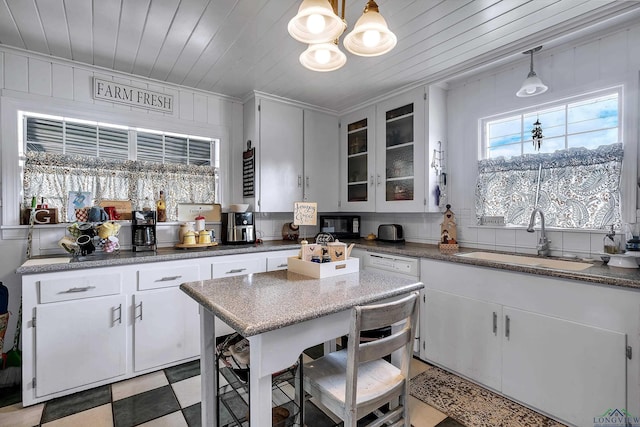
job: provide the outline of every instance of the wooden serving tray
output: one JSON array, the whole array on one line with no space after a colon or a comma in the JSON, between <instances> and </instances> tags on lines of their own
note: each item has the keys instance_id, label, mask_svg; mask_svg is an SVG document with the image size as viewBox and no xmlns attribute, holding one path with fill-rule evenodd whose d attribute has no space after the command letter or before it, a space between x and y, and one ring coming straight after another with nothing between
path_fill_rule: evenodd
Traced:
<instances>
[{"instance_id":1,"label":"wooden serving tray","mask_svg":"<svg viewBox=\"0 0 640 427\"><path fill-rule=\"evenodd\" d=\"M196 216L201 215L205 217L205 221L210 222L221 222L221 204L195 204L179 203L177 207L178 221L194 221Z\"/></svg>"},{"instance_id":2,"label":"wooden serving tray","mask_svg":"<svg viewBox=\"0 0 640 427\"><path fill-rule=\"evenodd\" d=\"M211 242L213 243L193 244L187 244L179 243L174 246L177 248L185 249L196 248L202 248L214 246L218 245L218 242Z\"/></svg>"}]
</instances>

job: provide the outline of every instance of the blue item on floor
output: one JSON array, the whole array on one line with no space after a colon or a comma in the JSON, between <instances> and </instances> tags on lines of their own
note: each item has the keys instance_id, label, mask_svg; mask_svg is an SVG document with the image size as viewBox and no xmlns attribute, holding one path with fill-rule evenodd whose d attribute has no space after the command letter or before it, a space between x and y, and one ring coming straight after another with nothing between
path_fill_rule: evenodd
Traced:
<instances>
[{"instance_id":1,"label":"blue item on floor","mask_svg":"<svg viewBox=\"0 0 640 427\"><path fill-rule=\"evenodd\" d=\"M4 286L2 282L0 282L0 315L8 312L8 287ZM1 347L0 350L1 352Z\"/></svg>"}]
</instances>

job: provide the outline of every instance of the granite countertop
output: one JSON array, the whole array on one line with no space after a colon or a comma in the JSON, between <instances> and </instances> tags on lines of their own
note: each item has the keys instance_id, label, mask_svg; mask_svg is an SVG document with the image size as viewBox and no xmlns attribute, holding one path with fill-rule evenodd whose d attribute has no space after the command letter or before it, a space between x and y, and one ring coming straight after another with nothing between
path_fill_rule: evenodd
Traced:
<instances>
[{"instance_id":1,"label":"granite countertop","mask_svg":"<svg viewBox=\"0 0 640 427\"><path fill-rule=\"evenodd\" d=\"M360 239L344 242L355 243L355 248L370 251L410 257L431 259L532 274L581 281L598 284L640 289L640 269L631 269L607 266L600 261L588 261L594 265L582 271L570 271L514 264L509 264L440 253L436 245L406 242L399 244ZM296 249L300 247L299 243L290 241L267 241L257 245L221 245L201 250L189 249L161 248L156 252L142 252L120 251L116 254L95 254L85 257L74 258L69 262L55 263L56 260L69 261L70 257L36 257L28 264L24 264L17 269L18 274L30 274L101 267L187 259L281 250ZM460 253L477 252L496 252L469 248L460 248ZM37 264L40 260L44 264Z\"/></svg>"},{"instance_id":2,"label":"granite countertop","mask_svg":"<svg viewBox=\"0 0 640 427\"><path fill-rule=\"evenodd\" d=\"M463 257L452 254L442 254L436 245L431 245L407 242L402 244L397 244L361 239L356 242L356 248L363 249L374 252L392 254L411 257L431 259L494 268L543 276L575 280L597 284L610 285L631 288L640 289L640 269L633 269L608 266L602 262L593 260L587 261L577 259L555 258L592 263L592 266L580 271L572 271L505 263L486 260ZM461 247L459 253L482 252L499 252L486 250ZM526 256L526 254L518 254ZM534 257L536 255L528 255Z\"/></svg>"},{"instance_id":3,"label":"granite countertop","mask_svg":"<svg viewBox=\"0 0 640 427\"><path fill-rule=\"evenodd\" d=\"M423 288L423 284L414 280L377 274L365 271L318 279L284 270L271 272L183 283L180 288L206 309L218 317L243 336L251 336L277 329L293 324L349 309L357 305L368 304Z\"/></svg>"},{"instance_id":4,"label":"granite countertop","mask_svg":"<svg viewBox=\"0 0 640 427\"><path fill-rule=\"evenodd\" d=\"M121 250L116 253L101 253L97 252L87 256L81 257L58 256L58 257L47 256L35 257L16 269L17 274L31 274L81 269L146 263L231 255L296 249L300 249L300 244L292 241L267 241L260 244L232 245L220 245L207 248L182 249L174 248L160 248L155 252L151 251L137 252Z\"/></svg>"}]
</instances>

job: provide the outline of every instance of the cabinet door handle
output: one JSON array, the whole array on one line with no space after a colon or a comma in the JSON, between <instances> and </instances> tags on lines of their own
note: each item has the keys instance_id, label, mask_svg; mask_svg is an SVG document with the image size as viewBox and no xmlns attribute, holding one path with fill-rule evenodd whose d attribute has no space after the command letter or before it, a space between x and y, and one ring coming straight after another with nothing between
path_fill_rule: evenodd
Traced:
<instances>
[{"instance_id":1,"label":"cabinet door handle","mask_svg":"<svg viewBox=\"0 0 640 427\"><path fill-rule=\"evenodd\" d=\"M91 289L95 289L95 286L87 286L83 287L77 287L69 288L69 289L65 291L61 291L60 293L74 293L85 292Z\"/></svg>"},{"instance_id":2,"label":"cabinet door handle","mask_svg":"<svg viewBox=\"0 0 640 427\"><path fill-rule=\"evenodd\" d=\"M286 263L284 263L279 265L278 264L277 268L281 268L288 267L288 264Z\"/></svg>"},{"instance_id":3,"label":"cabinet door handle","mask_svg":"<svg viewBox=\"0 0 640 427\"><path fill-rule=\"evenodd\" d=\"M493 315L493 323L492 328L493 326L493 331L494 335L497 335L497 314L494 310Z\"/></svg>"},{"instance_id":4,"label":"cabinet door handle","mask_svg":"<svg viewBox=\"0 0 640 427\"><path fill-rule=\"evenodd\" d=\"M380 174L377 174L377 185L379 186L381 183L381 179Z\"/></svg>"},{"instance_id":5,"label":"cabinet door handle","mask_svg":"<svg viewBox=\"0 0 640 427\"><path fill-rule=\"evenodd\" d=\"M242 268L238 269L232 269L226 272L225 274L229 274L240 273L246 270L246 268Z\"/></svg>"},{"instance_id":6,"label":"cabinet door handle","mask_svg":"<svg viewBox=\"0 0 640 427\"><path fill-rule=\"evenodd\" d=\"M510 318L507 314L505 317L505 337L508 338L510 337Z\"/></svg>"},{"instance_id":7,"label":"cabinet door handle","mask_svg":"<svg viewBox=\"0 0 640 427\"><path fill-rule=\"evenodd\" d=\"M375 182L374 181L374 175L371 175L370 180L370 185L373 186L374 186Z\"/></svg>"},{"instance_id":8,"label":"cabinet door handle","mask_svg":"<svg viewBox=\"0 0 640 427\"><path fill-rule=\"evenodd\" d=\"M302 176L300 175L298 175L298 186L299 188L302 187Z\"/></svg>"},{"instance_id":9,"label":"cabinet door handle","mask_svg":"<svg viewBox=\"0 0 640 427\"><path fill-rule=\"evenodd\" d=\"M112 310L112 325L118 322L118 324L121 324L122 322L122 304L121 305L120 303L118 307L113 307ZM118 318L114 318L114 315L117 310L118 314Z\"/></svg>"},{"instance_id":10,"label":"cabinet door handle","mask_svg":"<svg viewBox=\"0 0 640 427\"><path fill-rule=\"evenodd\" d=\"M142 320L143 318L143 305L141 300L140 304L134 307L134 313L137 308L141 309L139 311L139 315L135 315L135 318L138 319Z\"/></svg>"},{"instance_id":11,"label":"cabinet door handle","mask_svg":"<svg viewBox=\"0 0 640 427\"><path fill-rule=\"evenodd\" d=\"M309 176L306 176L305 180L306 182L306 187L309 188L310 186L310 180Z\"/></svg>"},{"instance_id":12,"label":"cabinet door handle","mask_svg":"<svg viewBox=\"0 0 640 427\"><path fill-rule=\"evenodd\" d=\"M155 280L155 282L159 282L172 281L178 279L182 277L181 275L176 275L178 276L169 276L163 277L159 279Z\"/></svg>"}]
</instances>

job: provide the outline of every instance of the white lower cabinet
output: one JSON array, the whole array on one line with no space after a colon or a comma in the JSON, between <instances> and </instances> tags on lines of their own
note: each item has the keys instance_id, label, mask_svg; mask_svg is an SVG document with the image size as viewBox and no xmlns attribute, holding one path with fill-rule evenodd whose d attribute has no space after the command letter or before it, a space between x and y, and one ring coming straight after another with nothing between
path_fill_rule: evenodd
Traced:
<instances>
[{"instance_id":1,"label":"white lower cabinet","mask_svg":"<svg viewBox=\"0 0 640 427\"><path fill-rule=\"evenodd\" d=\"M424 349L428 360L447 367L463 375L473 379L495 390L501 390L501 336L498 330L498 323L501 319L502 309L500 305L479 300L427 289L425 293L426 297L426 308L422 311L427 314L428 321L423 326L427 339L427 345Z\"/></svg>"},{"instance_id":2,"label":"white lower cabinet","mask_svg":"<svg viewBox=\"0 0 640 427\"><path fill-rule=\"evenodd\" d=\"M133 347L134 370L137 372L198 356L200 352L199 331L199 305L179 289L180 283L200 280L200 269L198 264L173 261L150 267L141 268L137 271L138 281L138 288L132 299Z\"/></svg>"},{"instance_id":3,"label":"white lower cabinet","mask_svg":"<svg viewBox=\"0 0 640 427\"><path fill-rule=\"evenodd\" d=\"M218 258L214 258L211 264L211 278L216 278L238 276L262 272L266 271L265 253L251 253L253 254L231 255ZM232 328L216 317L215 320L215 332L216 336L220 336L230 334L234 332Z\"/></svg>"},{"instance_id":4,"label":"white lower cabinet","mask_svg":"<svg viewBox=\"0 0 640 427\"><path fill-rule=\"evenodd\" d=\"M625 334L598 328L548 316L533 313L505 306L504 310L505 328L503 341L502 378L502 390L504 394L579 426L593 425L594 416L602 414L609 408L626 408L626 363L624 351L626 340Z\"/></svg>"},{"instance_id":5,"label":"white lower cabinet","mask_svg":"<svg viewBox=\"0 0 640 427\"><path fill-rule=\"evenodd\" d=\"M126 373L126 325L123 316L126 305L126 299L124 295L106 296L39 305L35 309L35 349L39 356L35 360L35 396L40 397L109 379L114 379ZM27 358L31 354L25 354L24 364L30 364L34 359Z\"/></svg>"},{"instance_id":6,"label":"white lower cabinet","mask_svg":"<svg viewBox=\"0 0 640 427\"><path fill-rule=\"evenodd\" d=\"M143 371L151 368L194 357L200 355L199 328L199 307L197 303L186 295L178 288L171 288L137 293L133 296L134 352L133 358L135 371Z\"/></svg>"},{"instance_id":7,"label":"white lower cabinet","mask_svg":"<svg viewBox=\"0 0 640 427\"><path fill-rule=\"evenodd\" d=\"M426 287L421 316L422 339L421 358L497 391L508 397L570 425L581 426L594 425L594 419L610 408L624 408L634 415L638 410L639 375L637 363L627 359L628 350L638 345L639 321L637 317L638 294L632 291L527 274L423 259L421 267L422 279Z\"/></svg>"},{"instance_id":8,"label":"white lower cabinet","mask_svg":"<svg viewBox=\"0 0 640 427\"><path fill-rule=\"evenodd\" d=\"M284 270L288 269L288 258L296 256L297 257L300 251L296 249L296 250L283 251L279 251L275 253L271 253L267 254L266 261L266 271L273 271Z\"/></svg>"},{"instance_id":9,"label":"white lower cabinet","mask_svg":"<svg viewBox=\"0 0 640 427\"><path fill-rule=\"evenodd\" d=\"M229 277L262 272L266 271L265 255L262 253L258 254L231 255L214 259L212 263L211 276L213 278Z\"/></svg>"},{"instance_id":10,"label":"white lower cabinet","mask_svg":"<svg viewBox=\"0 0 640 427\"><path fill-rule=\"evenodd\" d=\"M254 273L283 268L287 258L298 253L298 249L215 256L191 259L22 275L23 316L22 321L22 403L26 406L135 376L197 358L200 354L200 306L178 288L181 283L219 277L244 275ZM217 320L216 336L225 335L234 332L229 326Z\"/></svg>"}]
</instances>

